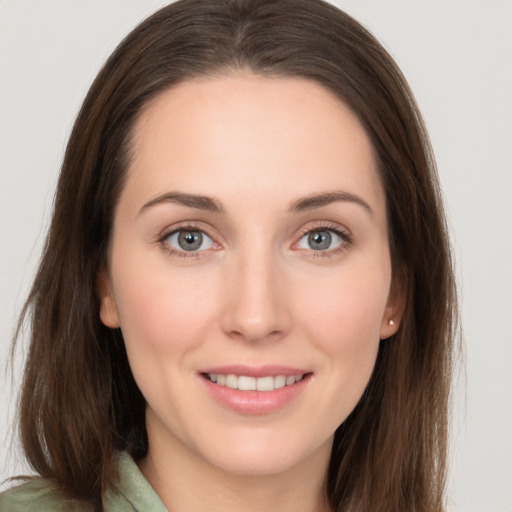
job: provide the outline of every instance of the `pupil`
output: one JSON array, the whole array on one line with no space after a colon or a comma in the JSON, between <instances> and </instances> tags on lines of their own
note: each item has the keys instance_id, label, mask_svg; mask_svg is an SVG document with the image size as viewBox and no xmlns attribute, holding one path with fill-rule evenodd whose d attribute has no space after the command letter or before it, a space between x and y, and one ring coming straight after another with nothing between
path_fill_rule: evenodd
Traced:
<instances>
[{"instance_id":1,"label":"pupil","mask_svg":"<svg viewBox=\"0 0 512 512\"><path fill-rule=\"evenodd\" d=\"M315 250L323 250L328 249L331 243L331 234L327 231L318 231L310 233L308 241L311 248Z\"/></svg>"},{"instance_id":2,"label":"pupil","mask_svg":"<svg viewBox=\"0 0 512 512\"><path fill-rule=\"evenodd\" d=\"M181 232L178 238L179 244L182 249L186 251L192 251L197 249L201 246L202 242L202 234L197 231L184 231L186 232Z\"/></svg>"}]
</instances>

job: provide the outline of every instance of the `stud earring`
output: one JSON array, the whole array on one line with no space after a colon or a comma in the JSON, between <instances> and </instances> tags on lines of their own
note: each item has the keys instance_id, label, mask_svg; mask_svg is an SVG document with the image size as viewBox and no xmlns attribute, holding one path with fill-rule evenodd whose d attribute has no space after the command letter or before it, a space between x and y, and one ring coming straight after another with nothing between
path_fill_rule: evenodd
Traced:
<instances>
[{"instance_id":1,"label":"stud earring","mask_svg":"<svg viewBox=\"0 0 512 512\"><path fill-rule=\"evenodd\" d=\"M395 324L394 320L390 319L388 323L390 326L394 326Z\"/></svg>"}]
</instances>

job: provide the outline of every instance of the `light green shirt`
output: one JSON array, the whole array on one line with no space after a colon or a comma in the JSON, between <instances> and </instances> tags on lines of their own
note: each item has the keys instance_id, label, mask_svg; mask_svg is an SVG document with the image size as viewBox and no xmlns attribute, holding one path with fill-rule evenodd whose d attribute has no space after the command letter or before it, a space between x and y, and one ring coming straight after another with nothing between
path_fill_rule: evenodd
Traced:
<instances>
[{"instance_id":1,"label":"light green shirt","mask_svg":"<svg viewBox=\"0 0 512 512\"><path fill-rule=\"evenodd\" d=\"M167 512L167 510L154 490L142 474L133 459L127 453L121 453L116 458L116 463L119 479L117 483L109 485L104 497L104 512ZM93 512L93 508L82 503L68 500L49 482L43 479L33 479L18 487L0 494L0 512Z\"/></svg>"}]
</instances>

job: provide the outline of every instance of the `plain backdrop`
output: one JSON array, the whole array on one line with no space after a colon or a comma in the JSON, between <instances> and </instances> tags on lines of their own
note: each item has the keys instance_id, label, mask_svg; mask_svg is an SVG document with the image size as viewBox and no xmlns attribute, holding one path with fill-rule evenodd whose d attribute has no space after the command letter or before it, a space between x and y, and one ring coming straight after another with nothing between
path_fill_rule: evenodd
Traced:
<instances>
[{"instance_id":1,"label":"plain backdrop","mask_svg":"<svg viewBox=\"0 0 512 512\"><path fill-rule=\"evenodd\" d=\"M431 135L447 205L460 284L465 347L465 364L458 373L454 398L449 495L450 510L460 512L512 512L512 335L508 323L512 315L512 0L341 0L334 2L373 31L401 66L413 89ZM15 443L9 450L16 392L20 379L22 352L16 362L12 375L4 372L15 318L25 298L38 259L51 210L54 188L66 141L79 106L97 70L124 35L143 18L167 2L155 0L0 0L0 480L27 471Z\"/></svg>"}]
</instances>

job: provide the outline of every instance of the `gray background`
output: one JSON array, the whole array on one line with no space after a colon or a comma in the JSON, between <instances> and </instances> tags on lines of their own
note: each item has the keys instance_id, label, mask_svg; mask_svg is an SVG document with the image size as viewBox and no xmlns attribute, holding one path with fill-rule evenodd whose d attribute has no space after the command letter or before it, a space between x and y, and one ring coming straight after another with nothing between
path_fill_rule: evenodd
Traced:
<instances>
[{"instance_id":1,"label":"gray background","mask_svg":"<svg viewBox=\"0 0 512 512\"><path fill-rule=\"evenodd\" d=\"M449 486L450 510L459 512L512 511L512 335L507 326L512 313L512 68L512 0L339 0L334 2L371 29L395 58L412 85L432 138L447 204L461 290L466 362L456 379L451 447L452 461ZM4 373L14 321L29 288L50 213L56 177L72 122L88 87L105 58L134 24L166 2L155 0L0 0L0 455L0 480L25 471L18 448L9 449L16 388L20 380L22 352L18 356L12 376Z\"/></svg>"}]
</instances>

